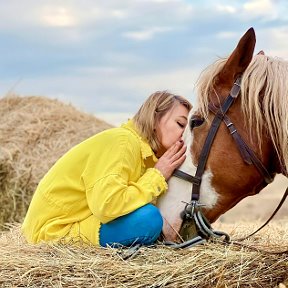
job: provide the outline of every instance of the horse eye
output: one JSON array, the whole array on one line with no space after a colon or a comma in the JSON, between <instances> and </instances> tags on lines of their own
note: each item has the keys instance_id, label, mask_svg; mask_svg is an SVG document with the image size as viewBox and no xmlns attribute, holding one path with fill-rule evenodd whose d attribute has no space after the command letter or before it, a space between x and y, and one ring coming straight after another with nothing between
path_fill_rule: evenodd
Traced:
<instances>
[{"instance_id":1,"label":"horse eye","mask_svg":"<svg viewBox=\"0 0 288 288\"><path fill-rule=\"evenodd\" d=\"M201 126L204 122L205 121L204 118L200 117L192 117L190 120L190 128L191 130L195 128L196 127L197 127Z\"/></svg>"}]
</instances>

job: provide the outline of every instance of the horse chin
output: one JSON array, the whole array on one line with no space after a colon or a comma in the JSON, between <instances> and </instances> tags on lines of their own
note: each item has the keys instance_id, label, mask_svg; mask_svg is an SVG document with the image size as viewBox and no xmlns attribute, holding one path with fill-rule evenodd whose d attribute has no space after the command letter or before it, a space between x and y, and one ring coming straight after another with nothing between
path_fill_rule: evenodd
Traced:
<instances>
[{"instance_id":1,"label":"horse chin","mask_svg":"<svg viewBox=\"0 0 288 288\"><path fill-rule=\"evenodd\" d=\"M183 221L181 214L185 208L186 203L190 201L191 196L189 192L190 192L192 188L192 184L176 177L172 176L169 180L168 186L169 188L165 194L160 196L157 200L157 206L159 209L164 221L162 232L165 240L175 242L179 237L179 232L181 228Z\"/></svg>"},{"instance_id":2,"label":"horse chin","mask_svg":"<svg viewBox=\"0 0 288 288\"><path fill-rule=\"evenodd\" d=\"M168 185L169 189L166 193L158 198L157 202L157 206L159 209L164 221L162 232L165 240L174 242L180 239L185 239L196 235L195 225L193 221L184 221L181 215L185 209L186 203L191 202L192 185L191 183L173 176L169 180ZM218 199L218 194L211 184L213 176L212 172L208 170L204 173L201 186L200 195L200 203L205 205L205 210L208 211L213 210L213 208L216 204ZM191 167L191 161L189 169L184 165L180 166L180 170L190 172L192 170L196 170L196 167Z\"/></svg>"}]
</instances>

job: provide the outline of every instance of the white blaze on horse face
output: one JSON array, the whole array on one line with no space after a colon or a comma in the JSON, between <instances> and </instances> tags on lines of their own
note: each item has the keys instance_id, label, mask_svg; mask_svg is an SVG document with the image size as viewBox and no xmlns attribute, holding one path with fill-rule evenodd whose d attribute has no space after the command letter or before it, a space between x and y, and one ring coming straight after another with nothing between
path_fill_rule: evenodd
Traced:
<instances>
[{"instance_id":1,"label":"white blaze on horse face","mask_svg":"<svg viewBox=\"0 0 288 288\"><path fill-rule=\"evenodd\" d=\"M211 183L213 176L212 172L208 169L209 170L206 170L202 177L201 185L200 190L200 197L199 201L200 203L205 205L205 209L212 209L216 204L219 196L218 194L211 184Z\"/></svg>"},{"instance_id":2,"label":"white blaze on horse face","mask_svg":"<svg viewBox=\"0 0 288 288\"><path fill-rule=\"evenodd\" d=\"M192 185L190 182L180 179L172 175L168 182L168 191L157 199L157 205L164 220L163 230L162 231L166 240L169 241L175 241L178 237L183 221L180 215L184 209L186 204L191 201ZM215 190L211 185L211 181L213 176L212 172L208 170L203 174L200 191L200 197L199 202L207 206L204 208L212 209L216 203L218 198L218 195ZM193 164L192 157L190 153L190 148L193 141L193 133L191 133L189 125L188 124L183 134L183 138L184 142L187 147L186 154L186 158L182 165L178 169L194 176L196 172L197 167ZM190 111L189 119L189 120L192 114Z\"/></svg>"}]
</instances>

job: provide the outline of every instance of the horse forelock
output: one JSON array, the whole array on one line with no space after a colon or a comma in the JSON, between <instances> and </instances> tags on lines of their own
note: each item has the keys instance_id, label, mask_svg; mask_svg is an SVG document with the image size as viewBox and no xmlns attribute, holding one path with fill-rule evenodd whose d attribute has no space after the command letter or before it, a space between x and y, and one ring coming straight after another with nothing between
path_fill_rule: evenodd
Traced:
<instances>
[{"instance_id":1,"label":"horse forelock","mask_svg":"<svg viewBox=\"0 0 288 288\"><path fill-rule=\"evenodd\" d=\"M267 131L274 145L277 154L285 169L288 170L288 87L287 83L288 77L288 62L279 58L269 57L265 55L255 55L250 64L245 71L242 77L241 86L241 108L246 121L245 124L248 127L250 134L255 133L256 140L259 144L263 141L264 126ZM197 83L197 102L198 110L206 119L209 112L208 110L209 96L215 87L215 77L223 68L228 58L220 59L211 65L202 72Z\"/></svg>"}]
</instances>

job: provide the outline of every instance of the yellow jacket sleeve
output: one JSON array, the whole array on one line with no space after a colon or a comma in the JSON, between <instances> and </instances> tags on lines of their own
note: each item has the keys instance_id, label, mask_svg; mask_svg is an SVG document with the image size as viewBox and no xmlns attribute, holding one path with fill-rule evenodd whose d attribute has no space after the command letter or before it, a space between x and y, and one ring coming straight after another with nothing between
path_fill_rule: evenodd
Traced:
<instances>
[{"instance_id":1,"label":"yellow jacket sleeve","mask_svg":"<svg viewBox=\"0 0 288 288\"><path fill-rule=\"evenodd\" d=\"M110 141L113 143L107 143L106 151L110 151L110 154L103 154L100 159L107 159L102 165L101 171L97 171L94 184L87 191L87 200L89 208L95 216L99 219L101 223L106 223L120 216L125 215L146 204L151 202L156 197L167 190L167 184L164 177L157 169L144 167L144 162L141 156L141 148L140 141L133 136L123 135L116 141Z\"/></svg>"}]
</instances>

